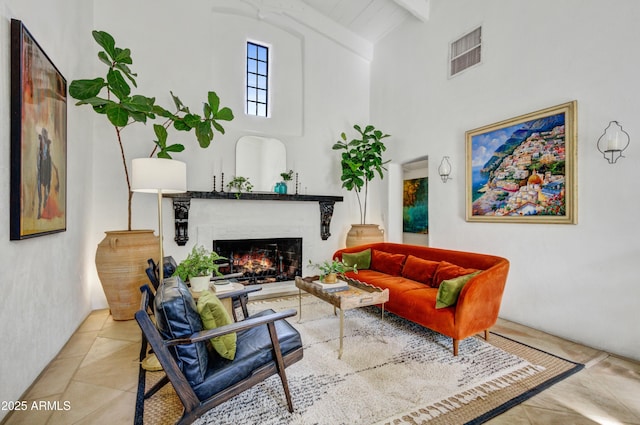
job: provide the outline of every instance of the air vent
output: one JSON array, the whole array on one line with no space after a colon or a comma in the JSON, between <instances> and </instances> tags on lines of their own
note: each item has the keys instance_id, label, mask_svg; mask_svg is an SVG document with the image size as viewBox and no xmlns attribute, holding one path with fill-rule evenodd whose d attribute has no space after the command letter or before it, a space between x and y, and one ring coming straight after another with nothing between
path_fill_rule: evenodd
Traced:
<instances>
[{"instance_id":1,"label":"air vent","mask_svg":"<svg viewBox=\"0 0 640 425\"><path fill-rule=\"evenodd\" d=\"M481 53L482 27L479 27L450 44L450 77L454 76L463 71L481 62Z\"/></svg>"}]
</instances>

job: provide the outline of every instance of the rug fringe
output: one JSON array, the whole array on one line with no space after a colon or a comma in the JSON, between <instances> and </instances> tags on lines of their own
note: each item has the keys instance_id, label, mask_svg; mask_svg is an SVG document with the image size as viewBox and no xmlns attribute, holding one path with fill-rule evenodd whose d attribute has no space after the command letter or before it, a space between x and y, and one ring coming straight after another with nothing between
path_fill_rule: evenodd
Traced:
<instances>
[{"instance_id":1,"label":"rug fringe","mask_svg":"<svg viewBox=\"0 0 640 425\"><path fill-rule=\"evenodd\" d=\"M517 370L507 375L466 390L447 399L441 400L415 410L396 415L392 418L388 418L377 424L382 425L393 425L398 418L408 422L413 418L418 418L430 420L451 412L478 399L483 399L489 397L491 393L498 391L523 380L545 370L544 366L532 365L528 365L523 368Z\"/></svg>"}]
</instances>

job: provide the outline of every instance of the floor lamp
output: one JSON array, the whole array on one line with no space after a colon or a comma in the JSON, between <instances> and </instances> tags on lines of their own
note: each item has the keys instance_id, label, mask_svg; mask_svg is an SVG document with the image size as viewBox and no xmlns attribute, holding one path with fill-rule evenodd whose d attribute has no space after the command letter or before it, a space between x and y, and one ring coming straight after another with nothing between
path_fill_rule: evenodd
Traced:
<instances>
[{"instance_id":1,"label":"floor lamp","mask_svg":"<svg viewBox=\"0 0 640 425\"><path fill-rule=\"evenodd\" d=\"M160 254L158 265L159 271L159 284L163 283L164 275L163 230L162 209L162 197L163 193L181 193L186 192L186 164L180 161L160 158L138 158L132 160L132 173L131 190L135 192L152 193L157 193L157 199Z\"/></svg>"}]
</instances>

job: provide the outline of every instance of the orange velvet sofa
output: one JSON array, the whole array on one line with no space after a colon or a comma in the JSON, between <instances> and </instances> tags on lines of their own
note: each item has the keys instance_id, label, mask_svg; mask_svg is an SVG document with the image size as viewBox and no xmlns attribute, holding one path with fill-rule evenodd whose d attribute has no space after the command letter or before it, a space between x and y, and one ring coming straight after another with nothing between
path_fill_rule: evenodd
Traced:
<instances>
[{"instance_id":1,"label":"orange velvet sofa","mask_svg":"<svg viewBox=\"0 0 640 425\"><path fill-rule=\"evenodd\" d=\"M480 332L488 339L489 329L496 323L509 269L509 260L497 256L412 245L382 242L346 248L336 251L333 258L342 259L343 253L361 253L367 249L371 249L371 260L369 269L358 269L358 273L347 272L345 276L385 289L389 289L390 294L385 309L397 315L452 338L454 356L458 355L459 341ZM436 308L436 299L439 286L443 280L451 279L479 271L461 289L456 304L448 307Z\"/></svg>"}]
</instances>

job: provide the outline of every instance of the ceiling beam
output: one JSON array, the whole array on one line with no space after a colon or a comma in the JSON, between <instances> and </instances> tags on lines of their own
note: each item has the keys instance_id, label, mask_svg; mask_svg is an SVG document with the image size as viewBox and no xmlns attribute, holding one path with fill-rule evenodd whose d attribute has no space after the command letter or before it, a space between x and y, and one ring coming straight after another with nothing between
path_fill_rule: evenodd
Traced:
<instances>
[{"instance_id":1,"label":"ceiling beam","mask_svg":"<svg viewBox=\"0 0 640 425\"><path fill-rule=\"evenodd\" d=\"M430 0L392 0L397 4L405 9L409 12L415 17L424 22L429 21L430 4Z\"/></svg>"},{"instance_id":2,"label":"ceiling beam","mask_svg":"<svg viewBox=\"0 0 640 425\"><path fill-rule=\"evenodd\" d=\"M335 42L361 57L369 62L373 60L374 44L370 41L353 32L299 0L243 0L231 2L227 0L212 0L212 11L222 13L229 13L252 17L266 21L286 30L295 31L296 24L304 26Z\"/></svg>"}]
</instances>

